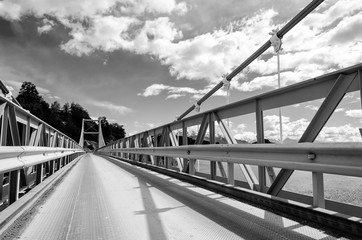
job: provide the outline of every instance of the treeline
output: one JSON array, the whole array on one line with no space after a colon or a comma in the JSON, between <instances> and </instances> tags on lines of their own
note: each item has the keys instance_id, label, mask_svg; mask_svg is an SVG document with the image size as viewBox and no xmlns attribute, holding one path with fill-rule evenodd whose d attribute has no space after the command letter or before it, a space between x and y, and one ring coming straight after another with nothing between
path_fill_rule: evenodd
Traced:
<instances>
[{"instance_id":1,"label":"treeline","mask_svg":"<svg viewBox=\"0 0 362 240\"><path fill-rule=\"evenodd\" d=\"M16 99L24 109L29 110L32 114L36 116L53 127L64 133L73 139L79 142L82 126L82 119L91 119L87 111L80 105L76 103L66 103L62 106L56 101L49 105L38 92L35 85L30 82L24 82L21 87L19 94ZM105 117L101 118L102 131L106 144L118 139L125 137L125 131L122 125L115 123L109 123ZM85 138L90 141L98 141L98 137L94 135L86 135Z\"/></svg>"}]
</instances>

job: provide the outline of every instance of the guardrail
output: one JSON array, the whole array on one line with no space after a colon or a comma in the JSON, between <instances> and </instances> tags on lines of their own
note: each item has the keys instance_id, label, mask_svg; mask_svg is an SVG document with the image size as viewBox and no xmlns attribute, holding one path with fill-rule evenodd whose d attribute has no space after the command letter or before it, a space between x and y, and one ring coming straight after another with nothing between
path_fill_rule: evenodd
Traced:
<instances>
[{"instance_id":1,"label":"guardrail","mask_svg":"<svg viewBox=\"0 0 362 240\"><path fill-rule=\"evenodd\" d=\"M362 63L354 66L337 71L253 97L207 111L149 130L119 140L97 151L102 154L107 154L137 162L141 162L211 179L252 190L296 201L354 216L362 217L361 207L325 199L324 186L324 174L328 173L349 176L362 177L361 171L362 147L361 143L325 143L321 144L313 143L346 93L357 91L361 92L362 72ZM291 145L277 144L264 144L264 122L263 115L266 111L318 99L323 101L299 140L299 143ZM240 116L249 116L255 117L255 126L258 144L238 144L231 131L226 124L227 119ZM312 183L312 196L282 190L294 170L311 171ZM205 160L209 169L206 173L196 171L195 162ZM216 124L221 131L223 140L228 144L216 144ZM196 138L191 140L187 132L189 128L198 129ZM235 177L235 166L240 168L243 180ZM209 139L204 139L207 134Z\"/></svg>"},{"instance_id":2,"label":"guardrail","mask_svg":"<svg viewBox=\"0 0 362 240\"><path fill-rule=\"evenodd\" d=\"M4 93L4 97L0 95L0 117L1 115L0 130L0 209L4 208L18 199L20 194L24 193L30 189L35 185L41 183L43 179L53 174L53 173L69 163L84 152L77 142L57 130L19 106L17 102L14 102L12 97L7 98Z\"/></svg>"},{"instance_id":3,"label":"guardrail","mask_svg":"<svg viewBox=\"0 0 362 240\"><path fill-rule=\"evenodd\" d=\"M230 145L226 144L194 145L171 147L139 148L115 149L104 149L103 153L114 153L123 152L142 155L140 154L177 158L200 159L210 161L216 161L237 164L245 164L283 168L306 171L311 171L342 175L362 177L362 143L341 143L323 144L301 143L299 144L287 144L271 146L272 145L240 144ZM195 172L190 173L195 175Z\"/></svg>"},{"instance_id":4,"label":"guardrail","mask_svg":"<svg viewBox=\"0 0 362 240\"><path fill-rule=\"evenodd\" d=\"M325 174L336 174L348 177L361 177L361 166L362 152L360 143L331 143L319 144L313 143L347 93L358 91L362 96L362 64L356 65L252 97L185 118L191 111L224 85L225 81L221 82L208 93L173 122L116 141L98 150L100 154L109 155L130 161L137 165L151 165L150 169L160 169L164 172L184 172L178 175L195 175L245 189L257 195L261 193L282 198L286 202L293 200L299 203L309 205L308 209L320 210L325 209L334 211L332 215L336 216L340 213L358 217L347 220L357 222L361 230L362 216L361 205L354 205L325 199ZM302 134L297 144L291 145L283 145L275 144L265 145L264 114L269 111L315 100L323 101ZM254 119L257 145L239 144L226 123L229 118L245 117ZM291 191L286 191L284 187L287 183L295 170L311 172L312 196ZM268 41L229 75L224 79L229 81L270 46L272 42ZM323 1L315 0L290 22L295 24L316 7ZM201 162L207 167L206 171L196 171L196 165ZM340 225L338 223L317 217L321 222L325 221L328 226ZM191 139L187 132L191 129L197 133L196 137ZM221 139L216 132L217 125L222 133ZM227 144L217 144L220 139ZM234 176L238 173L243 176ZM279 37L283 35L278 32ZM346 231L351 228L346 227Z\"/></svg>"}]
</instances>

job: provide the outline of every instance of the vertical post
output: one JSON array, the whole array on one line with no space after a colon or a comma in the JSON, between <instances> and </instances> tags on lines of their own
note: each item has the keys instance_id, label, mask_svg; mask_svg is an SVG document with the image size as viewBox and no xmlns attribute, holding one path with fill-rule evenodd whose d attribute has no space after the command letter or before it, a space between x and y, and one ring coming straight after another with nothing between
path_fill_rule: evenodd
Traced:
<instances>
[{"instance_id":1,"label":"vertical post","mask_svg":"<svg viewBox=\"0 0 362 240\"><path fill-rule=\"evenodd\" d=\"M195 159L189 159L189 174L191 175L195 175Z\"/></svg>"},{"instance_id":2,"label":"vertical post","mask_svg":"<svg viewBox=\"0 0 362 240\"><path fill-rule=\"evenodd\" d=\"M9 204L11 204L18 200L19 191L20 177L20 170L15 170L10 172L10 176L9 191Z\"/></svg>"},{"instance_id":3,"label":"vertical post","mask_svg":"<svg viewBox=\"0 0 362 240\"><path fill-rule=\"evenodd\" d=\"M0 201L2 201L3 195L3 185L4 173L0 173Z\"/></svg>"},{"instance_id":4,"label":"vertical post","mask_svg":"<svg viewBox=\"0 0 362 240\"><path fill-rule=\"evenodd\" d=\"M227 183L233 185L235 184L234 173L234 163L232 163L228 162L227 164L228 170L228 174Z\"/></svg>"},{"instance_id":5,"label":"vertical post","mask_svg":"<svg viewBox=\"0 0 362 240\"><path fill-rule=\"evenodd\" d=\"M48 133L47 142L47 146L50 147L51 145L51 131L52 131L50 127L48 127Z\"/></svg>"},{"instance_id":6,"label":"vertical post","mask_svg":"<svg viewBox=\"0 0 362 240\"><path fill-rule=\"evenodd\" d=\"M187 144L188 146L188 140L187 127L185 121L182 121L182 130L183 134L182 141L182 145L186 146ZM189 161L187 158L184 158L183 161L183 168L184 166L183 172L186 172L187 170L187 168Z\"/></svg>"},{"instance_id":7,"label":"vertical post","mask_svg":"<svg viewBox=\"0 0 362 240\"><path fill-rule=\"evenodd\" d=\"M2 119L1 129L0 142L1 146L7 146L7 142L8 128L9 124L8 117L8 113L7 109L8 109L7 105L5 105L3 114Z\"/></svg>"},{"instance_id":8,"label":"vertical post","mask_svg":"<svg viewBox=\"0 0 362 240\"><path fill-rule=\"evenodd\" d=\"M280 141L282 144L283 140L283 136L282 119L282 111L280 106L279 108L279 117L280 137ZM279 51L278 49L277 56L278 72L278 89L282 88L281 87L280 74L280 58Z\"/></svg>"},{"instance_id":9,"label":"vertical post","mask_svg":"<svg viewBox=\"0 0 362 240\"><path fill-rule=\"evenodd\" d=\"M122 139L121 142L121 149L125 148L125 139ZM125 158L125 153L123 152L121 152L121 157L124 158Z\"/></svg>"},{"instance_id":10,"label":"vertical post","mask_svg":"<svg viewBox=\"0 0 362 240\"><path fill-rule=\"evenodd\" d=\"M213 114L209 114L209 128L210 140L210 144L215 144L215 120L214 122ZM216 176L216 161L210 161L210 174L211 180L215 180Z\"/></svg>"},{"instance_id":11,"label":"vertical post","mask_svg":"<svg viewBox=\"0 0 362 240\"><path fill-rule=\"evenodd\" d=\"M361 107L362 109L362 72L359 68L358 73L358 77L360 88L360 95ZM362 128L359 129L360 133L360 134L362 138Z\"/></svg>"},{"instance_id":12,"label":"vertical post","mask_svg":"<svg viewBox=\"0 0 362 240\"><path fill-rule=\"evenodd\" d=\"M60 159L56 159L55 162L56 160L56 170L58 171L60 168Z\"/></svg>"},{"instance_id":13,"label":"vertical post","mask_svg":"<svg viewBox=\"0 0 362 240\"><path fill-rule=\"evenodd\" d=\"M166 128L165 131L165 146L168 147L170 146L170 138L169 134L168 127L164 127ZM165 164L165 168L168 169L169 169L171 164L170 165L170 161L173 159L170 157L164 156ZM171 132L171 129L170 130Z\"/></svg>"},{"instance_id":14,"label":"vertical post","mask_svg":"<svg viewBox=\"0 0 362 240\"><path fill-rule=\"evenodd\" d=\"M257 142L260 143L265 143L264 133L263 120L263 113L260 107L258 99L256 102L256 122ZM265 166L258 166L259 187L259 191L261 192L265 192L266 190L266 171Z\"/></svg>"},{"instance_id":15,"label":"vertical post","mask_svg":"<svg viewBox=\"0 0 362 240\"><path fill-rule=\"evenodd\" d=\"M26 146L29 145L30 139L30 129L31 131L30 126L30 121L31 121L29 116L27 116L27 122L25 134L25 142L24 142Z\"/></svg>"},{"instance_id":16,"label":"vertical post","mask_svg":"<svg viewBox=\"0 0 362 240\"><path fill-rule=\"evenodd\" d=\"M154 140L153 138L154 142L154 147L158 147L158 138L157 134L156 129L154 129L153 134ZM158 166L159 162L159 156L154 156L154 165Z\"/></svg>"},{"instance_id":17,"label":"vertical post","mask_svg":"<svg viewBox=\"0 0 362 240\"><path fill-rule=\"evenodd\" d=\"M42 164L37 164L36 167L36 184L40 184L42 182L43 178L43 164L41 163Z\"/></svg>"},{"instance_id":18,"label":"vertical post","mask_svg":"<svg viewBox=\"0 0 362 240\"><path fill-rule=\"evenodd\" d=\"M84 124L84 119L82 119L82 123L81 134L79 142L79 144L83 149L84 145L84 128L85 122Z\"/></svg>"},{"instance_id":19,"label":"vertical post","mask_svg":"<svg viewBox=\"0 0 362 240\"><path fill-rule=\"evenodd\" d=\"M121 149L122 147L121 141L118 141L117 144L117 149ZM119 157L121 157L121 152L118 152L117 155Z\"/></svg>"},{"instance_id":20,"label":"vertical post","mask_svg":"<svg viewBox=\"0 0 362 240\"><path fill-rule=\"evenodd\" d=\"M325 208L324 189L324 184L323 173L319 172L312 172L313 188L313 207L316 207Z\"/></svg>"},{"instance_id":21,"label":"vertical post","mask_svg":"<svg viewBox=\"0 0 362 240\"><path fill-rule=\"evenodd\" d=\"M129 144L130 140L130 138L129 136L126 140L126 148L130 148L130 142ZM131 160L130 157L130 153L125 153L125 157L130 160Z\"/></svg>"}]
</instances>

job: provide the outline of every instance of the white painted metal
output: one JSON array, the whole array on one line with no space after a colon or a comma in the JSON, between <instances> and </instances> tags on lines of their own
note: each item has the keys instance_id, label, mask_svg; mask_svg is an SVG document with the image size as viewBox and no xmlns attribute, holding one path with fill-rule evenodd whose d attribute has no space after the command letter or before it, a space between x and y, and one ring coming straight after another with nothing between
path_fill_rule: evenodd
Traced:
<instances>
[{"instance_id":1,"label":"white painted metal","mask_svg":"<svg viewBox=\"0 0 362 240\"><path fill-rule=\"evenodd\" d=\"M223 161L223 162L275 167L298 170L336 174L350 176L357 176L362 177L362 143L335 143L327 144L305 143L299 143L297 144L273 145L272 144L248 145L236 144L238 145L228 144L202 145L193 145L174 147L141 148L137 149L132 148L122 149L101 149L105 153L110 153L119 151L136 154L149 154L161 156L178 157L182 157L215 161ZM316 157L313 160L311 157L312 155Z\"/></svg>"},{"instance_id":2,"label":"white painted metal","mask_svg":"<svg viewBox=\"0 0 362 240\"><path fill-rule=\"evenodd\" d=\"M21 169L32 166L52 160L58 159L75 153L84 152L80 149L55 148L44 147L18 146L7 146L3 147L0 147L0 173L8 172Z\"/></svg>"}]
</instances>

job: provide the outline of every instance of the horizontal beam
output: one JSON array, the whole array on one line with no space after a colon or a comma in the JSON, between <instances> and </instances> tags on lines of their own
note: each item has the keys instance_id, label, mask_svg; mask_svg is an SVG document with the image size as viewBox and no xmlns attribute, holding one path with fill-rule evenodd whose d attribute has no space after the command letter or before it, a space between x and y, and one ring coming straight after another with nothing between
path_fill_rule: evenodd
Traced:
<instances>
[{"instance_id":1,"label":"horizontal beam","mask_svg":"<svg viewBox=\"0 0 362 240\"><path fill-rule=\"evenodd\" d=\"M52 160L58 159L76 153L84 152L83 150L79 149L58 148L44 147L35 147L25 146L21 147L15 146L7 146L3 147L0 147L0 173L8 172L21 169L32 166Z\"/></svg>"},{"instance_id":2,"label":"horizontal beam","mask_svg":"<svg viewBox=\"0 0 362 240\"><path fill-rule=\"evenodd\" d=\"M129 148L121 149L103 149L99 152L109 153L118 152L173 157L190 158L214 161L218 161L252 165L276 167L288 169L318 172L351 176L357 176L362 177L362 143L323 144L305 143L299 143L297 144L273 145L233 145L223 144L201 145L194 145L175 147L139 148L137 149Z\"/></svg>"}]
</instances>

